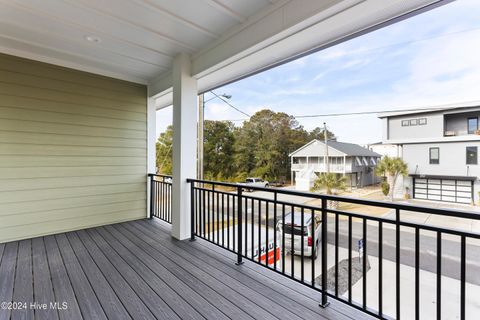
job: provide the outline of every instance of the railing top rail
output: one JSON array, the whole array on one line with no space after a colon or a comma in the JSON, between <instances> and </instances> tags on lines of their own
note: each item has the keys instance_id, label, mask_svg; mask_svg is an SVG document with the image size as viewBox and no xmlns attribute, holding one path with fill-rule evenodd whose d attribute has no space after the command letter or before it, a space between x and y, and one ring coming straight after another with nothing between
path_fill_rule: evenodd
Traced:
<instances>
[{"instance_id":1,"label":"railing top rail","mask_svg":"<svg viewBox=\"0 0 480 320\"><path fill-rule=\"evenodd\" d=\"M272 188L274 187L266 188L262 187L248 186L248 189L253 190L280 194L293 195L312 198L351 203L369 206L381 207L393 209L397 209L407 211L412 211L429 214L434 214L462 218L469 219L480 220L480 214L475 213L466 210L450 209L436 208L424 206L419 206L411 204L390 202L377 200L371 200L341 196L322 194L317 193L282 189ZM188 178L187 183L199 183L236 188L244 186L241 183L220 182L207 180L194 179Z\"/></svg>"},{"instance_id":2,"label":"railing top rail","mask_svg":"<svg viewBox=\"0 0 480 320\"><path fill-rule=\"evenodd\" d=\"M172 178L172 176L171 175L159 174L152 173L148 173L149 178L150 177L154 176L159 177Z\"/></svg>"}]
</instances>

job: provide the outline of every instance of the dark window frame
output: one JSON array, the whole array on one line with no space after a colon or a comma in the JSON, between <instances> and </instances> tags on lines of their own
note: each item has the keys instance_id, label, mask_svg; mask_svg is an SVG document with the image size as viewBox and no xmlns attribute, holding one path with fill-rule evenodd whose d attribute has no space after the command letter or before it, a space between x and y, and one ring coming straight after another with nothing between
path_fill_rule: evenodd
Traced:
<instances>
[{"instance_id":1,"label":"dark window frame","mask_svg":"<svg viewBox=\"0 0 480 320\"><path fill-rule=\"evenodd\" d=\"M411 119L410 122L410 126L417 126L418 124L418 119Z\"/></svg>"},{"instance_id":2,"label":"dark window frame","mask_svg":"<svg viewBox=\"0 0 480 320\"><path fill-rule=\"evenodd\" d=\"M435 165L440 163L440 148L438 147L433 147L429 148L429 164L435 164ZM432 158L432 151L435 149L437 149L438 158L436 159Z\"/></svg>"},{"instance_id":3,"label":"dark window frame","mask_svg":"<svg viewBox=\"0 0 480 320\"><path fill-rule=\"evenodd\" d=\"M427 118L421 118L419 119L418 120L418 125L427 125Z\"/></svg>"},{"instance_id":4,"label":"dark window frame","mask_svg":"<svg viewBox=\"0 0 480 320\"><path fill-rule=\"evenodd\" d=\"M466 149L466 164L469 165L477 165L478 163L478 147L476 146L467 146ZM474 149L475 151L475 157L474 162L469 162L469 158L470 159L468 155L469 153L469 149Z\"/></svg>"},{"instance_id":5,"label":"dark window frame","mask_svg":"<svg viewBox=\"0 0 480 320\"><path fill-rule=\"evenodd\" d=\"M410 126L410 120L402 120L401 122L401 126L404 127Z\"/></svg>"},{"instance_id":6,"label":"dark window frame","mask_svg":"<svg viewBox=\"0 0 480 320\"><path fill-rule=\"evenodd\" d=\"M479 124L478 121L478 117L471 117L467 118L467 130L468 134L475 134L475 130L476 132L479 128L478 127ZM470 128L470 120L475 120L476 122L476 127L475 129L471 131Z\"/></svg>"}]
</instances>

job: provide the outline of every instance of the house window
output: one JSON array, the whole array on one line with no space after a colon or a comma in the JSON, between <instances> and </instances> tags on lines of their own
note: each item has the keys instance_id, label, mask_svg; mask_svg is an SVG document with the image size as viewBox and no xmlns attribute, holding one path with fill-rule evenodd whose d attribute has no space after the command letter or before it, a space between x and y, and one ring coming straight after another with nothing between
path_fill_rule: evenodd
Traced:
<instances>
[{"instance_id":1,"label":"house window","mask_svg":"<svg viewBox=\"0 0 480 320\"><path fill-rule=\"evenodd\" d=\"M404 126L409 126L410 125L410 121L408 120L402 120L401 125Z\"/></svg>"},{"instance_id":2,"label":"house window","mask_svg":"<svg viewBox=\"0 0 480 320\"><path fill-rule=\"evenodd\" d=\"M418 124L418 119L411 119L409 124L411 125L409 126L417 126Z\"/></svg>"},{"instance_id":3,"label":"house window","mask_svg":"<svg viewBox=\"0 0 480 320\"><path fill-rule=\"evenodd\" d=\"M478 148L476 147L466 147L466 164L469 164L476 165L478 161Z\"/></svg>"},{"instance_id":4,"label":"house window","mask_svg":"<svg viewBox=\"0 0 480 320\"><path fill-rule=\"evenodd\" d=\"M421 118L418 120L418 124L421 125L426 125L427 123L427 118Z\"/></svg>"},{"instance_id":5,"label":"house window","mask_svg":"<svg viewBox=\"0 0 480 320\"><path fill-rule=\"evenodd\" d=\"M430 148L429 151L429 163L432 164L439 164L439 148L437 147L433 148Z\"/></svg>"},{"instance_id":6,"label":"house window","mask_svg":"<svg viewBox=\"0 0 480 320\"><path fill-rule=\"evenodd\" d=\"M478 118L476 117L472 117L474 118L468 118L468 134L475 134L475 133L478 129Z\"/></svg>"}]
</instances>

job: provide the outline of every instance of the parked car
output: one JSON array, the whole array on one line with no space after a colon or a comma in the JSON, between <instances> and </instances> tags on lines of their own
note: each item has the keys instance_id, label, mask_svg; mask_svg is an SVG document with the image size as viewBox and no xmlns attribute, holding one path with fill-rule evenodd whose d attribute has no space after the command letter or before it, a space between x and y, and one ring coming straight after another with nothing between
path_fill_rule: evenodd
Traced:
<instances>
[{"instance_id":1,"label":"parked car","mask_svg":"<svg viewBox=\"0 0 480 320\"><path fill-rule=\"evenodd\" d=\"M292 254L301 255L302 253L302 249L301 244L303 235L304 248L303 252L304 256L312 256L312 251L313 245L315 242L313 255L317 259L319 243L321 240L321 215L315 215L313 222L310 214L304 214L303 228L302 229L301 212L290 212L285 215L285 224L281 219L277 224L277 231L280 235L276 237L283 240L283 232L285 236L284 246L285 244L285 251ZM312 234L312 222L314 225L314 234ZM293 247L292 244L292 234L293 236Z\"/></svg>"},{"instance_id":2,"label":"parked car","mask_svg":"<svg viewBox=\"0 0 480 320\"><path fill-rule=\"evenodd\" d=\"M244 183L241 184L247 187L265 187L263 188L269 187L269 182L260 178L256 178L250 177L251 178L247 178ZM251 189L245 188L249 191L253 191L253 189Z\"/></svg>"}]
</instances>

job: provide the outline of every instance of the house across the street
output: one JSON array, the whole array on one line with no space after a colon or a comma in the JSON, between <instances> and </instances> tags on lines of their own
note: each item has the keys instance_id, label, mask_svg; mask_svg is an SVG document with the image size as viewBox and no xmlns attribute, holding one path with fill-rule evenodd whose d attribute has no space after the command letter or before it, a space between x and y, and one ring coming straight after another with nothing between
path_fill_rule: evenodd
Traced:
<instances>
[{"instance_id":1,"label":"house across the street","mask_svg":"<svg viewBox=\"0 0 480 320\"><path fill-rule=\"evenodd\" d=\"M408 188L411 198L422 199L469 204L478 201L478 193L480 189L480 184L478 178L480 171L478 164L478 151L480 147L480 132L479 128L480 102L464 105L454 105L434 107L417 111L386 113L379 115L383 122L383 143L397 145L400 157L408 164L409 176L403 180L403 192Z\"/></svg>"},{"instance_id":2,"label":"house across the street","mask_svg":"<svg viewBox=\"0 0 480 320\"><path fill-rule=\"evenodd\" d=\"M352 187L361 187L377 183L380 180L375 176L374 169L381 155L368 149L355 144L335 141L333 140L327 141L328 151L328 161L325 161L327 152L325 143L315 139L290 154L291 162L291 181L295 183L296 190L300 190L307 191L312 187L318 173L322 173L327 172L327 162L330 172L345 176L347 179L347 184Z\"/></svg>"}]
</instances>

